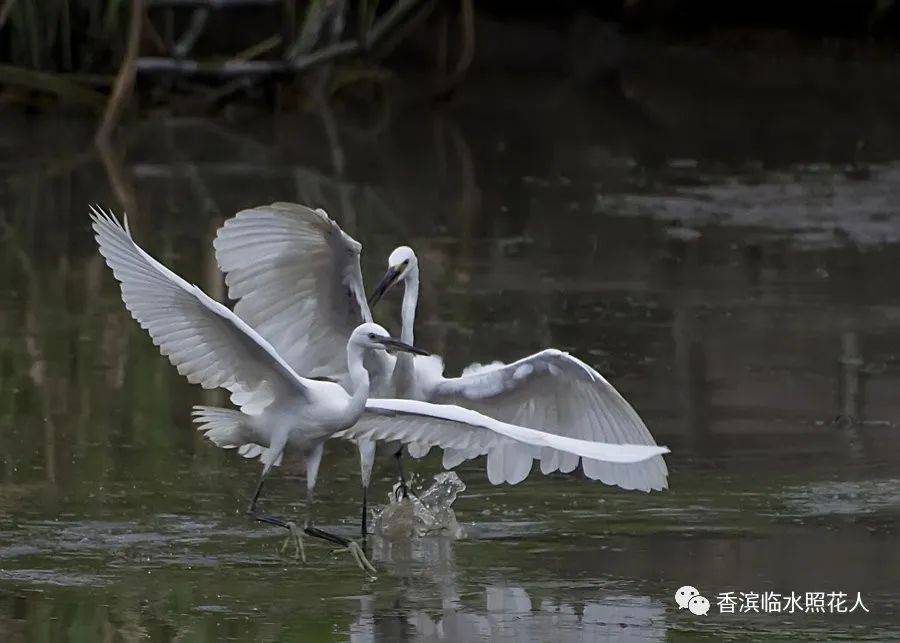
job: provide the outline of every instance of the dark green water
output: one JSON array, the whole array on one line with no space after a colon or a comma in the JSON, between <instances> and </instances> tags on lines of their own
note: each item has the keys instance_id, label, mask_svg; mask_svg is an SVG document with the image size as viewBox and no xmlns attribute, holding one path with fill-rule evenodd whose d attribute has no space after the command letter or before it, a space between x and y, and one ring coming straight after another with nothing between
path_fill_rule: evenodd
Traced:
<instances>
[{"instance_id":1,"label":"dark green water","mask_svg":"<svg viewBox=\"0 0 900 643\"><path fill-rule=\"evenodd\" d=\"M336 138L328 139L318 115L220 119L154 119L129 132L127 146L104 157L91 149L89 123L5 114L0 134L0 639L46 641L151 640L446 640L573 641L814 639L885 640L900 633L900 403L900 220L900 121L874 80L865 101L854 100L854 89L735 95L727 86L703 105L693 89L637 73L617 92L600 94L552 80L473 83L452 107L396 106L387 116L334 114ZM609 377L641 413L660 443L670 446L670 491L651 495L629 493L574 478L533 475L519 487L490 487L478 461L458 471L469 488L455 506L469 538L372 544L378 579L367 582L348 558L311 543L306 566L278 555L282 533L248 522L241 514L258 466L210 446L190 427L191 404L223 402L222 396L186 384L124 311L115 283L96 251L86 218L89 201L128 211L137 240L176 271L221 299L223 290L210 243L216 227L242 207L289 199L324 207L364 244L363 272L372 285L392 248L406 242L417 250L424 270L417 343L446 356L451 373L473 361L510 360L549 345L577 353ZM724 592L861 592L868 614L720 614L713 597ZM355 453L348 444L331 444L318 480L320 522L346 534L356 530L359 493ZM287 466L269 487L266 507L277 514L303 515L303 480ZM705 618L676 609L674 591L689 583L714 602ZM375 496L383 500L391 482L390 462L378 468ZM431 458L409 465L426 479L439 468ZM397 328L396 300L379 317L390 328ZM833 424L840 413L864 421Z\"/></svg>"}]
</instances>

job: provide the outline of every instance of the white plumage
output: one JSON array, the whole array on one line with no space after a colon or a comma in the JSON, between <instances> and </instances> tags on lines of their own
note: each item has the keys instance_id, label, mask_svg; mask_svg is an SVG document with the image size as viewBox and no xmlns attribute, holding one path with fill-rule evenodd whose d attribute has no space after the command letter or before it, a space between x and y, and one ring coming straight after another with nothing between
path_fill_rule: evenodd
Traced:
<instances>
[{"instance_id":1,"label":"white plumage","mask_svg":"<svg viewBox=\"0 0 900 643\"><path fill-rule=\"evenodd\" d=\"M360 245L347 235L321 211L275 203L268 208L250 210L228 220L219 231L214 242L220 268L225 272L230 298L237 300L234 312L270 341L281 356L299 372L310 377L340 375L345 382L348 367L342 350L351 332L361 323L372 321L363 290L360 268ZM287 290L282 287L286 282L292 285Z\"/></svg>"},{"instance_id":2,"label":"white plumage","mask_svg":"<svg viewBox=\"0 0 900 643\"><path fill-rule=\"evenodd\" d=\"M617 444L654 445L655 441L639 416L615 388L596 371L575 357L554 349L545 350L507 365L495 364L481 368L469 368L461 377L429 379L427 367L421 378L429 400L442 403L457 404L486 413L492 417L527 426L538 426L562 435ZM586 477L626 489L659 490L666 487L667 469L662 458L658 457L638 464L624 464L608 458L585 458L581 463ZM578 466L578 455L545 447L536 457L544 474L554 471L570 472ZM528 449L513 446L507 454L507 463L528 457ZM488 454L489 473L492 455ZM417 376L423 372L417 368Z\"/></svg>"},{"instance_id":3,"label":"white plumage","mask_svg":"<svg viewBox=\"0 0 900 643\"><path fill-rule=\"evenodd\" d=\"M241 456L262 460L264 477L289 448L306 459L307 483L310 494L315 483L324 442L336 434L363 440L395 440L486 453L516 445L529 449L551 448L568 452L578 457L606 457L618 462L636 462L668 451L662 447L606 445L552 435L499 422L472 410L411 400L369 399L370 385L369 363L388 363L384 351L422 352L390 337L382 327L368 321L356 326L335 350L343 356L339 361L312 347L312 353L324 359L322 365L341 362L344 385L302 376L280 355L281 345L271 343L226 307L215 301L151 257L134 242L126 225L120 224L112 214L92 208L92 222L100 250L121 286L122 298L128 310L182 375L206 388L225 387L240 410L195 406L195 421L213 443L224 448L236 448ZM274 341L300 345L285 331Z\"/></svg>"},{"instance_id":4,"label":"white plumage","mask_svg":"<svg viewBox=\"0 0 900 643\"><path fill-rule=\"evenodd\" d=\"M654 454L666 453L668 449L641 445L614 445L557 435L503 422L466 408L405 399L384 399L370 398L366 403L366 412L354 426L341 433L343 437L367 437L377 440L391 439L426 447L437 446L441 448L488 456L488 475L492 483L510 482L514 484L527 476L527 469L522 473L504 469L503 456L509 448L521 448L530 451L536 458L542 448L560 450L575 456L622 464L641 462Z\"/></svg>"},{"instance_id":5,"label":"white plumage","mask_svg":"<svg viewBox=\"0 0 900 643\"><path fill-rule=\"evenodd\" d=\"M277 203L242 211L223 225L215 242L218 263L225 273L230 297L238 299L235 310L275 346L298 372L313 372L347 382L346 365L322 357L340 346L356 324L373 319L365 300L359 257L362 248L322 211L295 204ZM369 367L374 395L456 404L485 414L496 420L585 441L653 447L657 444L637 413L606 379L586 364L562 351L548 349L509 364L473 365L456 378L444 378L441 358L375 354ZM488 476L492 483L517 483L529 475L533 460L539 460L542 473L573 471L580 463L586 476L627 489L658 490L667 487L667 468L661 455L636 464L589 456L551 446L499 441L490 445L459 445L448 438L442 443L431 438L418 441L411 434L396 431L409 440L408 452L419 458L435 445L444 448L443 466L450 468L469 458L486 455ZM401 340L412 345L418 290L418 261L412 249L402 246L390 254L388 272L373 294L375 301L395 284L404 283ZM375 451L362 441L361 456L364 484L368 483ZM365 441L371 432L355 429L346 433Z\"/></svg>"}]
</instances>

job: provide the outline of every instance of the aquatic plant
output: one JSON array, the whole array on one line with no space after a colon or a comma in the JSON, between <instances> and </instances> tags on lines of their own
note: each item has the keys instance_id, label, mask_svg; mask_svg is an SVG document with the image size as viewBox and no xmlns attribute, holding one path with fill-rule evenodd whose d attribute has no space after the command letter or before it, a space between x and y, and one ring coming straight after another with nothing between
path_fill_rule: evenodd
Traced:
<instances>
[{"instance_id":1,"label":"aquatic plant","mask_svg":"<svg viewBox=\"0 0 900 643\"><path fill-rule=\"evenodd\" d=\"M433 12L438 0L357 0L171 0L0 0L0 82L5 86L0 101L41 108L51 99L68 104L79 104L104 113L97 139L107 139L129 101L136 85L163 89L153 95L168 102L183 94L201 94L204 108L214 107L266 80L289 83L300 74L338 61L360 59L379 60L389 53ZM459 59L438 85L441 92L459 82L472 60L474 37L472 0L461 0L459 13L460 37ZM356 71L349 77L370 82L382 76ZM446 45L443 41L440 75L446 63ZM442 10L443 38L446 42L446 10ZM334 81L340 85L349 82L339 75Z\"/></svg>"}]
</instances>

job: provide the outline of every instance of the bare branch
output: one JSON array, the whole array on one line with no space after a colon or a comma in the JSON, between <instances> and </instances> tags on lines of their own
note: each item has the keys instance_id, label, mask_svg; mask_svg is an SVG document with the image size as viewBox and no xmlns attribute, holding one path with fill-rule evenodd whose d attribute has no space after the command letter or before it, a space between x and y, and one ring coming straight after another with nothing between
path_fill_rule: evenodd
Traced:
<instances>
[{"instance_id":1,"label":"bare branch","mask_svg":"<svg viewBox=\"0 0 900 643\"><path fill-rule=\"evenodd\" d=\"M133 0L126 52L118 74L100 126L95 137L98 142L108 141L114 128L120 119L125 106L132 93L136 74L136 62L138 58L144 10L143 4L144 0Z\"/></svg>"},{"instance_id":2,"label":"bare branch","mask_svg":"<svg viewBox=\"0 0 900 643\"><path fill-rule=\"evenodd\" d=\"M142 57L137 60L136 67L140 73L176 73L187 76L204 76L216 78L231 78L239 76L252 76L297 73L334 60L351 56L362 52L363 48L358 40L348 40L331 45L289 61L229 61L221 63L203 62L192 60L177 60L159 57ZM377 21L369 32L367 46L373 47L402 22L412 8L422 0L400 0Z\"/></svg>"}]
</instances>

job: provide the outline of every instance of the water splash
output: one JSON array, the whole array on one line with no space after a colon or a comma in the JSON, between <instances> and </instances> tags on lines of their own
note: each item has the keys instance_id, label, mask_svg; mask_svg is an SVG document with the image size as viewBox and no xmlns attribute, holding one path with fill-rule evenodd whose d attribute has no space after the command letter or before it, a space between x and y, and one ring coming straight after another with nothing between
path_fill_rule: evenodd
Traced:
<instances>
[{"instance_id":1,"label":"water splash","mask_svg":"<svg viewBox=\"0 0 900 643\"><path fill-rule=\"evenodd\" d=\"M434 482L423 492L416 494L411 488L416 483L410 482L407 496L403 497L400 483L397 483L388 495L388 504L374 516L374 533L388 539L396 540L429 535L447 535L454 539L465 538L465 532L457 521L452 506L459 494L467 488L455 472L450 471L434 475Z\"/></svg>"}]
</instances>

